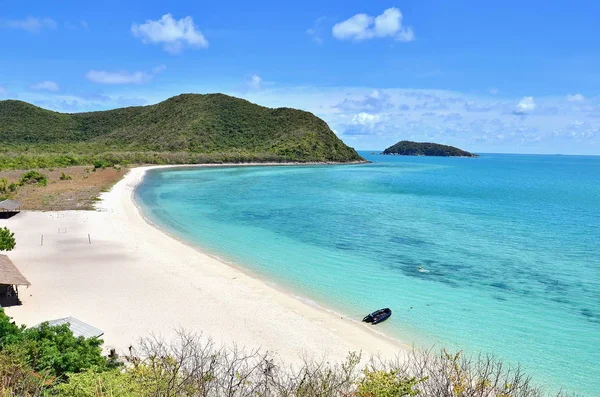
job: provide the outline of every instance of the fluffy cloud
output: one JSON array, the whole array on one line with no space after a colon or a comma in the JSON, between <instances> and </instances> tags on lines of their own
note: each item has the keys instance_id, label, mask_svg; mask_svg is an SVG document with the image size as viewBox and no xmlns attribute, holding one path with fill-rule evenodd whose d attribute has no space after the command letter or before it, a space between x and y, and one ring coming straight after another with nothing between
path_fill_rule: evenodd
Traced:
<instances>
[{"instance_id":1,"label":"fluffy cloud","mask_svg":"<svg viewBox=\"0 0 600 397\"><path fill-rule=\"evenodd\" d=\"M585 98L582 94L572 94L574 95L569 94L567 97L567 101L572 102L582 102L586 99Z\"/></svg>"},{"instance_id":2,"label":"fluffy cloud","mask_svg":"<svg viewBox=\"0 0 600 397\"><path fill-rule=\"evenodd\" d=\"M357 125L364 127L368 129L373 129L381 120L381 115L377 114L371 114L366 112L362 112L353 116L351 120L350 124Z\"/></svg>"},{"instance_id":3,"label":"fluffy cloud","mask_svg":"<svg viewBox=\"0 0 600 397\"><path fill-rule=\"evenodd\" d=\"M535 102L533 97L529 96L531 97L525 97L520 100L513 111L514 114L519 115L524 115L529 113L534 110L537 106Z\"/></svg>"},{"instance_id":4,"label":"fluffy cloud","mask_svg":"<svg viewBox=\"0 0 600 397\"><path fill-rule=\"evenodd\" d=\"M248 82L248 86L253 89L255 89L257 90L261 88L262 81L263 81L261 77L259 75L255 74L253 75L252 75Z\"/></svg>"},{"instance_id":5,"label":"fluffy cloud","mask_svg":"<svg viewBox=\"0 0 600 397\"><path fill-rule=\"evenodd\" d=\"M25 30L32 33L37 33L44 29L54 29L57 27L57 23L53 20L49 18L45 18L31 17L21 20L0 20L0 27L8 28L19 29Z\"/></svg>"},{"instance_id":6,"label":"fluffy cloud","mask_svg":"<svg viewBox=\"0 0 600 397\"><path fill-rule=\"evenodd\" d=\"M44 81L37 83L30 86L31 89L41 91L57 91L60 89L58 84L56 82L52 81Z\"/></svg>"},{"instance_id":7,"label":"fluffy cloud","mask_svg":"<svg viewBox=\"0 0 600 397\"><path fill-rule=\"evenodd\" d=\"M179 20L175 20L171 14L165 14L158 21L148 20L142 24L133 23L131 30L134 36L141 39L143 43L162 44L165 51L175 54L179 53L186 45L191 47L202 48L208 47L209 43L195 24L192 17L188 16Z\"/></svg>"},{"instance_id":8,"label":"fluffy cloud","mask_svg":"<svg viewBox=\"0 0 600 397\"><path fill-rule=\"evenodd\" d=\"M402 24L403 16L401 12L398 8L388 8L380 15L373 17L363 13L357 14L350 18L333 26L332 31L333 36L341 40L351 39L352 40L364 40L378 38L391 37L398 41L407 42L412 41L416 38L411 27L406 27Z\"/></svg>"},{"instance_id":9,"label":"fluffy cloud","mask_svg":"<svg viewBox=\"0 0 600 397\"><path fill-rule=\"evenodd\" d=\"M91 70L86 73L85 77L89 80L96 83L114 85L137 84L142 84L150 81L157 74L162 72L167 69L165 65L161 65L152 69L151 73L140 71L131 72L125 71L113 71Z\"/></svg>"}]
</instances>

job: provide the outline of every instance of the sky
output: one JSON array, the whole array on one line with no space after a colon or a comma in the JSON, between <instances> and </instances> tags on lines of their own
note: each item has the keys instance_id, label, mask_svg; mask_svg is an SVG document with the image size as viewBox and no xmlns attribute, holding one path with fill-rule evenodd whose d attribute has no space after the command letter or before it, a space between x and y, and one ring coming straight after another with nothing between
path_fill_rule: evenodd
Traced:
<instances>
[{"instance_id":1,"label":"sky","mask_svg":"<svg viewBox=\"0 0 600 397\"><path fill-rule=\"evenodd\" d=\"M78 112L153 104L182 93L227 93L268 107L293 107L309 111L324 119L342 140L356 149L381 150L403 139L444 143L475 152L600 154L600 1L506 1L498 2L456 0L374 1L337 0L292 2L278 1L142 1L2 0L0 10L0 99L18 99L60 112Z\"/></svg>"}]
</instances>

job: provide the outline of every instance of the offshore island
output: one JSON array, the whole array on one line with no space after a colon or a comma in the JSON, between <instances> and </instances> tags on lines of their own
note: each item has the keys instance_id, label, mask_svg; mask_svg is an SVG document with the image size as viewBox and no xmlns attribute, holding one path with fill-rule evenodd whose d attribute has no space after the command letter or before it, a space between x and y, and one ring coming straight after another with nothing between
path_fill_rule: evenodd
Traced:
<instances>
[{"instance_id":1,"label":"offshore island","mask_svg":"<svg viewBox=\"0 0 600 397\"><path fill-rule=\"evenodd\" d=\"M473 153L468 152L453 146L427 142L416 142L403 140L389 147L382 152L382 154L387 155L421 156L455 157L478 157L478 155Z\"/></svg>"}]
</instances>

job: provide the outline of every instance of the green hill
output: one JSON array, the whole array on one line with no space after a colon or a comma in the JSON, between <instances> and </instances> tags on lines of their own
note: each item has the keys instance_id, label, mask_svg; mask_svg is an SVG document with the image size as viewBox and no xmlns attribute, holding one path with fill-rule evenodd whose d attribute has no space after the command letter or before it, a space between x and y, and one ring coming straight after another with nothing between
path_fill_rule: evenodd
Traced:
<instances>
[{"instance_id":1,"label":"green hill","mask_svg":"<svg viewBox=\"0 0 600 397\"><path fill-rule=\"evenodd\" d=\"M478 157L477 155L452 146L426 142L401 141L384 150L382 154L389 155L425 156L463 157Z\"/></svg>"},{"instance_id":2,"label":"green hill","mask_svg":"<svg viewBox=\"0 0 600 397\"><path fill-rule=\"evenodd\" d=\"M65 114L43 109L25 102L12 100L0 101L0 168L24 168L89 164L96 159L116 163L132 162L139 163L211 163L253 161L297 162L347 162L364 160L353 149L348 147L333 133L325 122L309 112L287 108L274 109L260 106L245 100L221 94L183 94L154 105L85 113Z\"/></svg>"}]
</instances>

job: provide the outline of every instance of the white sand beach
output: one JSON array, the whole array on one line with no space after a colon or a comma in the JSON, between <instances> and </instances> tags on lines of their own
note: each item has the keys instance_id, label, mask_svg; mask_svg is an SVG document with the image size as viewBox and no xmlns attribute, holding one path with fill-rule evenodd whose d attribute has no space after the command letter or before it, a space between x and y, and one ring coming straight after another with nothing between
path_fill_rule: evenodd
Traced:
<instances>
[{"instance_id":1,"label":"white sand beach","mask_svg":"<svg viewBox=\"0 0 600 397\"><path fill-rule=\"evenodd\" d=\"M21 306L7 308L6 312L18 323L33 325L43 321L72 316L103 330L105 346L122 352L141 337L153 334L169 338L180 328L209 336L217 342L268 350L282 360L297 361L301 355L336 360L345 357L350 350L389 356L397 354L409 347L375 332L367 326L311 305L257 278L204 253L173 238L146 222L133 201L133 190L150 167L133 168L110 192L104 194L97 211L24 212L8 220L0 220L0 227L7 226L16 234L17 248L8 255L32 284L29 288L20 288Z\"/></svg>"}]
</instances>

